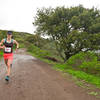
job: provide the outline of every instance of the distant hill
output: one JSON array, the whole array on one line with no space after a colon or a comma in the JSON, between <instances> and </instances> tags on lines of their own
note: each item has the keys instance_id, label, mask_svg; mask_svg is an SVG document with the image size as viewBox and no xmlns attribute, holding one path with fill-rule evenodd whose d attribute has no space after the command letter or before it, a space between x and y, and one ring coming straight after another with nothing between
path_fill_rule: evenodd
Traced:
<instances>
[{"instance_id":1,"label":"distant hill","mask_svg":"<svg viewBox=\"0 0 100 100\"><path fill-rule=\"evenodd\" d=\"M19 32L13 31L13 38L15 39L19 42L23 42L27 37L32 35L32 34L25 32ZM5 39L7 35L7 31L9 30L0 30L0 42L4 37Z\"/></svg>"}]
</instances>

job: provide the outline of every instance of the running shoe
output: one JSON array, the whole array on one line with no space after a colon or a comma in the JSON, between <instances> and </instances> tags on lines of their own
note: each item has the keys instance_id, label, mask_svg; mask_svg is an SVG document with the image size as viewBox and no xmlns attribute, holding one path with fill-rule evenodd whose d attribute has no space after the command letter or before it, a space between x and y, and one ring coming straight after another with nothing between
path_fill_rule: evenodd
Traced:
<instances>
[{"instance_id":1,"label":"running shoe","mask_svg":"<svg viewBox=\"0 0 100 100\"><path fill-rule=\"evenodd\" d=\"M10 79L9 75L8 77L7 75L5 78L6 81L9 81Z\"/></svg>"}]
</instances>

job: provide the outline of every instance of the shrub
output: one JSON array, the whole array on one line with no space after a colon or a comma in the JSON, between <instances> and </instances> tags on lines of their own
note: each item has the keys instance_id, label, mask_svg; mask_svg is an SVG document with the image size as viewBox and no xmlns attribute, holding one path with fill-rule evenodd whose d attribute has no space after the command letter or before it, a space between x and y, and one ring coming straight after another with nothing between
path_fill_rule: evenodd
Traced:
<instances>
[{"instance_id":1,"label":"shrub","mask_svg":"<svg viewBox=\"0 0 100 100\"><path fill-rule=\"evenodd\" d=\"M28 46L28 51L35 54L36 55L40 57L50 56L51 55L48 51L42 50L41 49L37 47L32 44Z\"/></svg>"},{"instance_id":2,"label":"shrub","mask_svg":"<svg viewBox=\"0 0 100 100\"><path fill-rule=\"evenodd\" d=\"M97 55L96 57L95 53L91 52L81 52L75 55L70 58L69 59L66 63L67 65L72 67L72 68L77 70L81 70L87 73L93 74L100 75L100 63L97 59Z\"/></svg>"}]
</instances>

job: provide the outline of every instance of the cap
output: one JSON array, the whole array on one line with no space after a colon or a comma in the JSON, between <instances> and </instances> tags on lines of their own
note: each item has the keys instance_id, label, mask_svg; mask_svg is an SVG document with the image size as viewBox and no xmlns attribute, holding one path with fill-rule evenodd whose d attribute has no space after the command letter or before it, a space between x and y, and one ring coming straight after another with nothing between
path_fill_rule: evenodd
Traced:
<instances>
[{"instance_id":1,"label":"cap","mask_svg":"<svg viewBox=\"0 0 100 100\"><path fill-rule=\"evenodd\" d=\"M12 35L13 32L12 31L8 31L7 33L8 35Z\"/></svg>"}]
</instances>

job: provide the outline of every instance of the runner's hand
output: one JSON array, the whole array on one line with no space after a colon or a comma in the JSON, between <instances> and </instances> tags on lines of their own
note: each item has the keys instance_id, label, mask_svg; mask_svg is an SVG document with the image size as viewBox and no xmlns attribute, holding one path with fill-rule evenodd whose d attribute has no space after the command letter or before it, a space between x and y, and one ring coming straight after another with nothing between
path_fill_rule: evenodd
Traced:
<instances>
[{"instance_id":1,"label":"runner's hand","mask_svg":"<svg viewBox=\"0 0 100 100\"><path fill-rule=\"evenodd\" d=\"M5 46L0 46L0 49L5 49Z\"/></svg>"},{"instance_id":2,"label":"runner's hand","mask_svg":"<svg viewBox=\"0 0 100 100\"><path fill-rule=\"evenodd\" d=\"M18 48L16 48L15 53L17 53L18 52Z\"/></svg>"}]
</instances>

